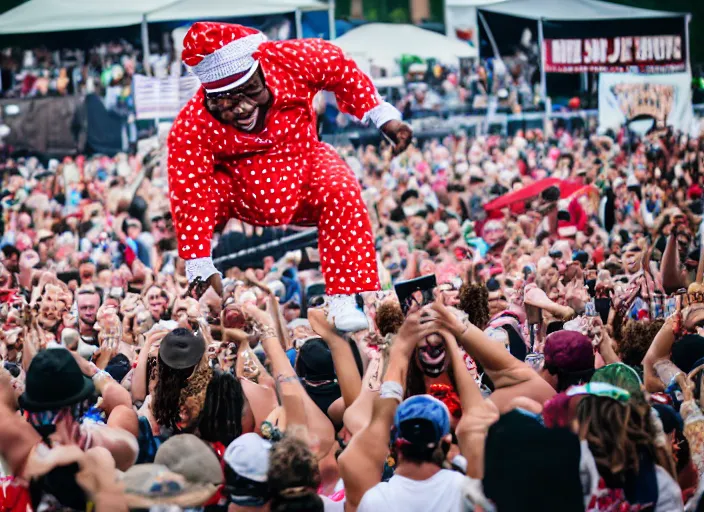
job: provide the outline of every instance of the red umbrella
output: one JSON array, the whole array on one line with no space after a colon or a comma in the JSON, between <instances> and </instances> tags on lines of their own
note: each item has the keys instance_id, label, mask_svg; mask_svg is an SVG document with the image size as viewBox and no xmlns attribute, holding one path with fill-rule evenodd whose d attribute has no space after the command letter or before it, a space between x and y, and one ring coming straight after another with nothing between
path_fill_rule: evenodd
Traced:
<instances>
[{"instance_id":1,"label":"red umbrella","mask_svg":"<svg viewBox=\"0 0 704 512\"><path fill-rule=\"evenodd\" d=\"M560 191L560 198L564 199L569 197L577 191L580 195L584 193L590 192L592 187L585 187L580 180L563 180L556 178L546 178L514 191L506 194L484 205L484 209L488 212L504 208L520 202L521 203L538 196L545 190L553 186L559 187Z\"/></svg>"},{"instance_id":2,"label":"red umbrella","mask_svg":"<svg viewBox=\"0 0 704 512\"><path fill-rule=\"evenodd\" d=\"M560 186L562 180L555 178L546 178L530 185L508 193L484 205L485 212L504 208L518 202L524 202L539 195L545 190L552 186Z\"/></svg>"}]
</instances>

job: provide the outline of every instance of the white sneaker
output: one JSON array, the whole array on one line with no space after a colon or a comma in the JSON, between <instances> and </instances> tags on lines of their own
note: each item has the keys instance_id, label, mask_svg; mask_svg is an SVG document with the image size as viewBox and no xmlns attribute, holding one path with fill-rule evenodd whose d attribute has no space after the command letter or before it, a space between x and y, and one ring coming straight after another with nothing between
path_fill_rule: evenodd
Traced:
<instances>
[{"instance_id":1,"label":"white sneaker","mask_svg":"<svg viewBox=\"0 0 704 512\"><path fill-rule=\"evenodd\" d=\"M369 324L367 318L362 309L358 307L355 295L341 295L330 296L328 314L328 321L334 324L336 329L342 332L356 332L368 328Z\"/></svg>"}]
</instances>

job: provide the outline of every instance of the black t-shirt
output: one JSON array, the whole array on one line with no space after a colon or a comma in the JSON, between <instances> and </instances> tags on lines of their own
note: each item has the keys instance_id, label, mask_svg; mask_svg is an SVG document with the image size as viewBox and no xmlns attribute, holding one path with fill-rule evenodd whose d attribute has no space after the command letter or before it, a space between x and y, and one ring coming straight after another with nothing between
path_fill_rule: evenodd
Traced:
<instances>
[{"instance_id":1,"label":"black t-shirt","mask_svg":"<svg viewBox=\"0 0 704 512\"><path fill-rule=\"evenodd\" d=\"M75 476L79 470L79 465L75 463L65 466L57 467L39 479L33 481L30 485L30 490L32 498L33 509L38 510L41 500L47 495L53 496L62 506L75 510L86 510L87 500L85 493L76 482Z\"/></svg>"}]
</instances>

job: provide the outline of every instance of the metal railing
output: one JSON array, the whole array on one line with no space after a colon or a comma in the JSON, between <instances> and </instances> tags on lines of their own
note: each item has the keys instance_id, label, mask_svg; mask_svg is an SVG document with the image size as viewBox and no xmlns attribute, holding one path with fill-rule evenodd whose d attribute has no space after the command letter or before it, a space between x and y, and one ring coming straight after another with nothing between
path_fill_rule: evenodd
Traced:
<instances>
[{"instance_id":1,"label":"metal railing","mask_svg":"<svg viewBox=\"0 0 704 512\"><path fill-rule=\"evenodd\" d=\"M490 134L499 134L505 136L513 136L518 130L543 129L546 119L555 120L560 119L564 121L568 129L572 129L579 124L583 126L587 125L598 117L598 110L594 109L560 112L529 111L516 114L503 112L499 112L489 115L486 109L467 109L468 113L458 114L451 111L439 111L435 117L412 118L408 121L414 129L414 134L420 141L432 138L441 138L451 134L464 133L475 136ZM323 134L323 140L332 144L369 144L378 142L381 137L377 129L359 125L354 125L329 134ZM701 105L701 111L704 112L704 105Z\"/></svg>"}]
</instances>

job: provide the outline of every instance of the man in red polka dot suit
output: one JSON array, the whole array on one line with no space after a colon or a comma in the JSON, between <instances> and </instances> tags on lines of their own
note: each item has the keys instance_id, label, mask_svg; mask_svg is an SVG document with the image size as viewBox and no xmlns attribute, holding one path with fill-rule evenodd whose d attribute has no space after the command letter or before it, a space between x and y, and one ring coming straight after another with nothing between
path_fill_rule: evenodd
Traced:
<instances>
[{"instance_id":1,"label":"man in red polka dot suit","mask_svg":"<svg viewBox=\"0 0 704 512\"><path fill-rule=\"evenodd\" d=\"M200 22L193 25L184 39L183 60L199 78L203 86L177 116L169 137L168 171L171 207L177 233L179 254L185 261L189 282L199 278L222 292L221 278L211 259L212 232L233 217L258 226L317 225L322 269L330 302L330 316L339 330L354 331L367 327L366 317L356 308L355 293L379 289L373 233L357 180L332 147L318 140L312 99L321 89L334 92L340 109L364 121L372 121L394 144L397 152L405 150L413 136L410 127L401 121L400 112L380 98L369 78L333 44L317 39L267 41L263 33L240 25Z\"/></svg>"}]
</instances>

